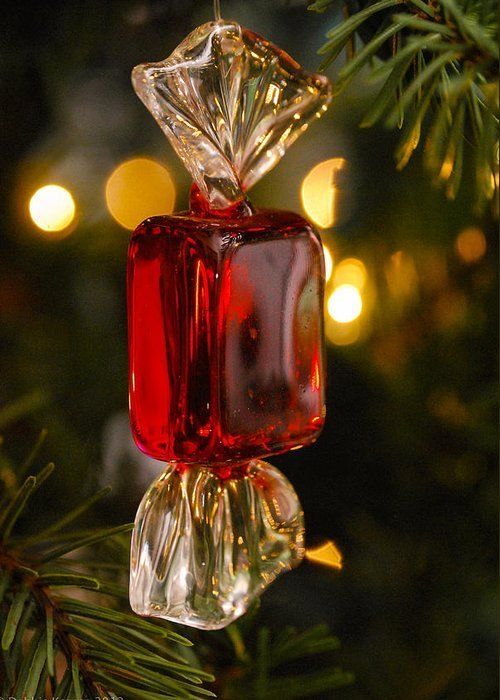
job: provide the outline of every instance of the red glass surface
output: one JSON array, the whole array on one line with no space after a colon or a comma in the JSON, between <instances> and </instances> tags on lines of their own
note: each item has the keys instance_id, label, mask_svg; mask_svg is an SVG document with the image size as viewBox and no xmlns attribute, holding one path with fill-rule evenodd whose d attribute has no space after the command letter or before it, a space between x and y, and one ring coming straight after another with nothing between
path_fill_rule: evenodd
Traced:
<instances>
[{"instance_id":1,"label":"red glass surface","mask_svg":"<svg viewBox=\"0 0 500 700\"><path fill-rule=\"evenodd\" d=\"M195 192L192 200L195 213L150 218L137 228L130 243L128 263L128 292L131 424L136 443L143 451L156 459L218 464L241 461L288 450L315 441L324 423L323 292L323 258L320 240L309 224L296 214L271 210L253 211L244 201L217 216L203 207Z\"/></svg>"}]
</instances>

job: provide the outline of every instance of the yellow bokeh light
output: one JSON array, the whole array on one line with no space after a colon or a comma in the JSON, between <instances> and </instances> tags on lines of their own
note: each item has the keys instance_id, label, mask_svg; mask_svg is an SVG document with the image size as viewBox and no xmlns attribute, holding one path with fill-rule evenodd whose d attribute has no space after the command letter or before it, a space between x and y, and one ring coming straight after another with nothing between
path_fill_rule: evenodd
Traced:
<instances>
[{"instance_id":1,"label":"yellow bokeh light","mask_svg":"<svg viewBox=\"0 0 500 700\"><path fill-rule=\"evenodd\" d=\"M175 202L175 189L173 181L167 169L158 163L148 158L134 158L123 163L114 170L108 179L105 192L107 206L114 219L126 229L132 230L145 219L152 216L169 214L173 211Z\"/></svg>"},{"instance_id":2,"label":"yellow bokeh light","mask_svg":"<svg viewBox=\"0 0 500 700\"><path fill-rule=\"evenodd\" d=\"M359 289L355 286L351 284L342 284L334 290L328 300L327 306L328 312L332 319L340 323L350 323L360 316L363 306L361 295Z\"/></svg>"},{"instance_id":3,"label":"yellow bokeh light","mask_svg":"<svg viewBox=\"0 0 500 700\"><path fill-rule=\"evenodd\" d=\"M417 270L414 262L411 256L401 250L391 255L390 259L385 266L385 274L389 290L393 296L402 299L409 299L417 295L419 280Z\"/></svg>"},{"instance_id":4,"label":"yellow bokeh light","mask_svg":"<svg viewBox=\"0 0 500 700\"><path fill-rule=\"evenodd\" d=\"M320 228L329 228L336 222L336 199L337 193L335 182L337 173L345 167L346 161L342 158L334 158L319 163L311 169L304 179L301 188L301 198L304 209L308 217Z\"/></svg>"},{"instance_id":5,"label":"yellow bokeh light","mask_svg":"<svg viewBox=\"0 0 500 700\"><path fill-rule=\"evenodd\" d=\"M306 558L315 563L321 564L332 568L341 569L342 567L342 554L336 546L330 539L325 543L315 548L306 550Z\"/></svg>"},{"instance_id":6,"label":"yellow bokeh light","mask_svg":"<svg viewBox=\"0 0 500 700\"><path fill-rule=\"evenodd\" d=\"M41 229L46 232L60 232L68 228L74 219L76 209L74 200L70 192L66 189L58 185L51 184L39 188L32 196L29 203L29 209L30 215L34 223Z\"/></svg>"},{"instance_id":7,"label":"yellow bokeh light","mask_svg":"<svg viewBox=\"0 0 500 700\"><path fill-rule=\"evenodd\" d=\"M463 230L457 237L455 241L455 249L458 256L466 263L470 264L478 261L484 256L487 246L485 235L480 229L474 227L470 227Z\"/></svg>"},{"instance_id":8,"label":"yellow bokeh light","mask_svg":"<svg viewBox=\"0 0 500 700\"><path fill-rule=\"evenodd\" d=\"M323 244L323 249L325 265L325 281L329 281L331 277L333 269L333 258L331 253L329 249Z\"/></svg>"},{"instance_id":9,"label":"yellow bokeh light","mask_svg":"<svg viewBox=\"0 0 500 700\"><path fill-rule=\"evenodd\" d=\"M361 260L354 258L346 258L337 264L335 269L334 280L335 286L347 285L351 285L361 290L364 288L367 278L367 272L365 266Z\"/></svg>"},{"instance_id":10,"label":"yellow bokeh light","mask_svg":"<svg viewBox=\"0 0 500 700\"><path fill-rule=\"evenodd\" d=\"M361 326L360 319L358 318L349 323L342 323L336 322L330 319L326 319L325 331L329 341L338 346L346 346L354 343L359 340L361 333Z\"/></svg>"}]
</instances>

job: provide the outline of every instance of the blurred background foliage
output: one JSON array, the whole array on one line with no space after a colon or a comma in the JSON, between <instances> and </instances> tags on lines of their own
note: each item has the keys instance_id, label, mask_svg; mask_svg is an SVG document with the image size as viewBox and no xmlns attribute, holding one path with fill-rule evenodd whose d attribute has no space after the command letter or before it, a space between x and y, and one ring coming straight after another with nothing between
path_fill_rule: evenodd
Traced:
<instances>
[{"instance_id":1,"label":"blurred background foliage","mask_svg":"<svg viewBox=\"0 0 500 700\"><path fill-rule=\"evenodd\" d=\"M262 610L272 628L328 623L342 642L338 664L355 672L356 683L334 695L350 699L485 700L496 694L496 546L497 362L497 240L495 203L478 218L467 168L460 197L452 203L431 183L418 152L402 172L396 172L393 155L399 136L381 128L357 129L378 90L363 69L307 134L251 194L257 205L302 210L323 227L323 239L333 259L326 309L329 379L327 428L315 447L273 459L294 483L305 508L311 550L329 540L343 556L342 568L310 562L273 585L263 598ZM50 495L37 503L42 527L54 511L73 506L100 483L112 483L115 496L101 512L103 524L129 521L146 486L158 471L158 464L140 456L131 443L127 425L125 266L128 233L109 212L131 201L126 182L114 201L109 178L122 163L141 156L164 165L169 175L156 177L150 166L134 182L151 183L178 210L186 206L189 180L157 126L134 95L128 79L132 65L165 57L193 27L212 16L211 3L191 0L127 0L54 2L6 2L2 13L0 171L2 205L0 291L0 403L28 396L31 413L18 421L15 406L1 415L8 455L20 460L42 427L50 430L43 450L61 466ZM280 44L309 70L318 67L317 49L323 42L325 17L306 11L305 2L224 1L223 12ZM33 193L51 183L72 193L76 217L62 232L44 231L34 224L28 206ZM333 79L342 68L343 56L327 71Z\"/></svg>"}]
</instances>

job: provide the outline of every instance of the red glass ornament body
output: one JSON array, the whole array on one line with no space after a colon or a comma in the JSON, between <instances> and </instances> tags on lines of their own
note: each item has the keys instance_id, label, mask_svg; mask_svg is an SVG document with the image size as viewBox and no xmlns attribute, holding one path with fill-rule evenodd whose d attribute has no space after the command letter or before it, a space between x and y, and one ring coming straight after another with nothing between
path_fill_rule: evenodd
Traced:
<instances>
[{"instance_id":1,"label":"red glass ornament body","mask_svg":"<svg viewBox=\"0 0 500 700\"><path fill-rule=\"evenodd\" d=\"M224 465L282 452L313 442L321 431L325 415L324 398L323 307L324 264L320 239L308 222L296 214L271 210L254 210L244 201L224 211L210 212L198 191L193 189L190 213L149 218L132 235L128 257L129 383L131 425L135 441L140 449L156 459Z\"/></svg>"}]
</instances>

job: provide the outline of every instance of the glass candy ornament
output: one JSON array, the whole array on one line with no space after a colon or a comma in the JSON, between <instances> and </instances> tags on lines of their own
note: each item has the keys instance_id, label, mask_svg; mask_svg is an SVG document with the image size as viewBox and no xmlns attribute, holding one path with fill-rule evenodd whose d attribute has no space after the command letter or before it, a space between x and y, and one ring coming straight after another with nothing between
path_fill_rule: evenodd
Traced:
<instances>
[{"instance_id":1,"label":"glass candy ornament","mask_svg":"<svg viewBox=\"0 0 500 700\"><path fill-rule=\"evenodd\" d=\"M327 78L306 73L283 51L232 21L218 20L199 27L163 62L138 66L133 71L133 86L161 127L193 177L189 212L147 219L133 232L128 259L128 294L131 427L137 446L149 456L170 463L161 477L150 487L139 508L132 544L130 595L132 608L140 614L157 616L205 629L222 628L243 613L253 598L279 574L297 564L304 554L301 506L289 482L274 468L258 459L307 445L315 441L324 423L323 258L321 240L308 222L292 212L254 209L245 192L273 166L310 122L325 111L332 92Z\"/></svg>"}]
</instances>

